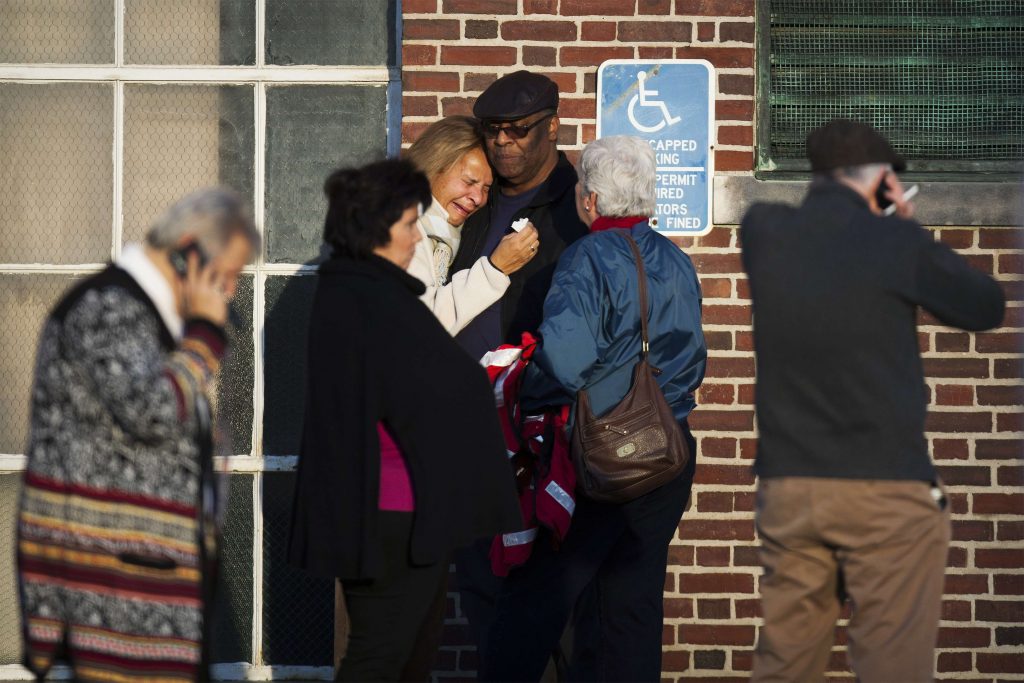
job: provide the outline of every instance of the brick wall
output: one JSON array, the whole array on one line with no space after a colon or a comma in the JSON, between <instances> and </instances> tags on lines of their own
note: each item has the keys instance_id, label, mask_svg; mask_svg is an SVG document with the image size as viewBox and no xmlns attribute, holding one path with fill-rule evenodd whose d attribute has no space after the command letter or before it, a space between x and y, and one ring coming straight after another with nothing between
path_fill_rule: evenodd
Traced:
<instances>
[{"instance_id":1,"label":"brick wall","mask_svg":"<svg viewBox=\"0 0 1024 683\"><path fill-rule=\"evenodd\" d=\"M754 37L753 0L403 0L403 141L412 142L425 125L442 115L468 112L474 98L498 76L521 67L543 72L558 82L562 94L560 144L572 155L595 136L596 72L602 60L614 58L703 58L715 65L717 74L715 170L719 174L749 174L753 165ZM992 681L1024 677L1024 505L1022 460L1024 348L1024 232L1012 229L941 228L936 235L1000 278L1011 301L1004 329L975 335L950 330L923 315L920 336L932 405L927 429L934 455L950 491L954 523L937 665L939 679ZM665 596L664 679L744 680L748 676L758 620L758 569L753 521L754 482L749 468L756 441L753 407L754 379L749 292L741 267L735 226L718 226L707 237L676 240L694 258L705 296L704 325L710 352L707 377L690 423L699 439L699 467L692 499L671 550ZM472 678L477 659L453 592L436 677L440 680ZM836 678L850 678L843 647L846 632L839 626L831 669Z\"/></svg>"}]
</instances>

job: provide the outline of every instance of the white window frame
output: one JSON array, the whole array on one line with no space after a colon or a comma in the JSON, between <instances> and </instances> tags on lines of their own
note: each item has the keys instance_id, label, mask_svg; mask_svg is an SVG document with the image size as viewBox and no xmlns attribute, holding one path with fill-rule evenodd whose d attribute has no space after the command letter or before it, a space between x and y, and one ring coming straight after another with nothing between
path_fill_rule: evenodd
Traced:
<instances>
[{"instance_id":1,"label":"white window frame","mask_svg":"<svg viewBox=\"0 0 1024 683\"><path fill-rule=\"evenodd\" d=\"M125 0L115 0L115 62L111 65L0 64L0 82L23 83L113 83L113 175L111 259L117 259L121 250L123 219L124 88L126 84L193 84L248 85L254 86L254 161L253 210L258 231L264 234L266 130L266 89L268 84L375 85L386 86L386 149L389 156L397 155L401 147L401 3L396 1L394 34L394 66L282 66L265 64L265 30L266 0L255 0L255 66L171 66L125 65ZM263 473L295 471L297 454L263 454L265 288L267 276L299 276L311 274L316 267L295 263L267 263L262 253L242 272L253 277L253 344L254 354L253 429L250 454L216 458L215 466L219 472L248 473L254 475L253 500L253 602L251 651L254 662L215 664L213 674L219 680L264 680L281 679L332 680L333 667L263 665L263 514L262 495ZM86 275L100 271L105 263L51 264L0 263L0 274L69 274ZM25 454L0 454L0 475L24 471ZM0 665L0 680L34 680L27 670L19 665ZM70 671L59 666L50 676L57 679L70 679Z\"/></svg>"}]
</instances>

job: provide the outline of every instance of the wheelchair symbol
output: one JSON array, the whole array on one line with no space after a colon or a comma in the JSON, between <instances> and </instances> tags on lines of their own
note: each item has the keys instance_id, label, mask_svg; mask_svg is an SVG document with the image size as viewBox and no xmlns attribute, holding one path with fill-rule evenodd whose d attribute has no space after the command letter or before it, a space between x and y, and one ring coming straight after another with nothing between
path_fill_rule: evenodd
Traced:
<instances>
[{"instance_id":1,"label":"wheelchair symbol","mask_svg":"<svg viewBox=\"0 0 1024 683\"><path fill-rule=\"evenodd\" d=\"M639 131L647 133L654 133L667 126L673 125L681 121L680 117L671 115L665 103L660 100L650 99L658 95L658 90L650 90L645 87L646 73L642 71L637 74L639 92L633 96L628 105L627 113L630 123ZM637 120L634 111L638 103L640 107L655 108L660 110L661 120L656 124L652 126L643 125Z\"/></svg>"}]
</instances>

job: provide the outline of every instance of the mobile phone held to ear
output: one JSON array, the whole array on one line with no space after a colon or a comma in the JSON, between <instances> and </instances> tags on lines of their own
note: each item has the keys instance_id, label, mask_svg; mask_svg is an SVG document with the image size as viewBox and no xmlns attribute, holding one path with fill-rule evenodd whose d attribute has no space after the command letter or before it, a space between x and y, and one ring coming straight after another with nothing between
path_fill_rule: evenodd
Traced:
<instances>
[{"instance_id":1,"label":"mobile phone held to ear","mask_svg":"<svg viewBox=\"0 0 1024 683\"><path fill-rule=\"evenodd\" d=\"M903 194L903 198L904 202L908 201L916 195L919 189L918 185L915 184L906 189ZM883 208L883 215L888 216L893 215L896 210L896 205L891 203L887 206Z\"/></svg>"},{"instance_id":2,"label":"mobile phone held to ear","mask_svg":"<svg viewBox=\"0 0 1024 683\"><path fill-rule=\"evenodd\" d=\"M880 210L885 211L893 207L893 203L885 194L889 190L888 177L886 174L882 179L877 188L875 195L876 202Z\"/></svg>"},{"instance_id":3,"label":"mobile phone held to ear","mask_svg":"<svg viewBox=\"0 0 1024 683\"><path fill-rule=\"evenodd\" d=\"M208 258L200 245L196 242L192 242L176 250L171 251L168 257L173 269L179 277L183 279L187 276L188 268L188 262L190 254L194 252L198 254L198 263L200 268L205 267L208 262Z\"/></svg>"}]
</instances>

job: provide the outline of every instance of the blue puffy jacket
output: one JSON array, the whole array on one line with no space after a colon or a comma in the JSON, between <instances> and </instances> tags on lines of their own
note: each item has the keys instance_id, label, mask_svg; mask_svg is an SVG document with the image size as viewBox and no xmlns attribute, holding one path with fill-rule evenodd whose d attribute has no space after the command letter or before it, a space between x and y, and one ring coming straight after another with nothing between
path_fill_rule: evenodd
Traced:
<instances>
[{"instance_id":1,"label":"blue puffy jacket","mask_svg":"<svg viewBox=\"0 0 1024 683\"><path fill-rule=\"evenodd\" d=\"M633 254L620 229L594 232L570 245L561 255L544 306L544 319L538 331L543 341L524 377L521 393L522 406L528 410L574 402L577 390L587 388L595 414L599 416L614 407L629 390L633 370L641 351L638 280ZM683 420L695 405L693 393L704 379L707 352L701 326L701 291L694 267L688 256L644 221L630 228L643 258L648 284L650 364L663 372L656 378L677 419Z\"/></svg>"}]
</instances>

